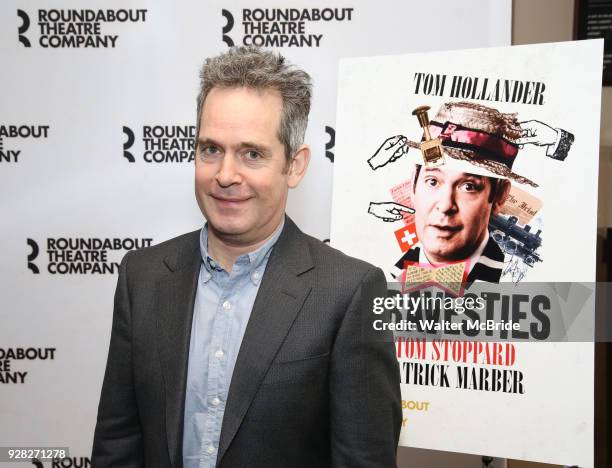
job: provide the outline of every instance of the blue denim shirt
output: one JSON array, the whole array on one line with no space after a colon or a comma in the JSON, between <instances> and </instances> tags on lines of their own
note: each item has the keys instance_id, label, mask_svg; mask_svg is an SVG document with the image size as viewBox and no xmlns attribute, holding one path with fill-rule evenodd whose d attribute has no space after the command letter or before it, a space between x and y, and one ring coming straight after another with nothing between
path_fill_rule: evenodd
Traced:
<instances>
[{"instance_id":1,"label":"blue denim shirt","mask_svg":"<svg viewBox=\"0 0 612 468\"><path fill-rule=\"evenodd\" d=\"M241 343L270 253L282 230L285 219L269 240L256 251L238 257L230 273L221 268L208 254L208 230L206 225L201 229L200 246L202 259L194 307L190 343L184 417L183 446L183 468L206 468L215 466L219 445L222 422L230 384L236 360Z\"/></svg>"}]
</instances>

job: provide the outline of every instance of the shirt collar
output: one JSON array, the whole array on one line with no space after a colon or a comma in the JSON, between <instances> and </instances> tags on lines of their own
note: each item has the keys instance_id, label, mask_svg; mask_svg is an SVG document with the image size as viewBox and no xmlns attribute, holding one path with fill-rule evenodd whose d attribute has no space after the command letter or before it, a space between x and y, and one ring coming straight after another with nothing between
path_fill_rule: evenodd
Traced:
<instances>
[{"instance_id":1,"label":"shirt collar","mask_svg":"<svg viewBox=\"0 0 612 468\"><path fill-rule=\"evenodd\" d=\"M236 259L235 265L248 265L248 271L252 272L257 269L263 264L265 259L269 256L272 248L280 236L285 223L285 219L283 215L281 223L271 236L266 241L264 244L254 251L242 255ZM206 222L200 233L200 250L203 263L207 273L207 279L210 279L214 272L224 271L222 267L208 254L208 223ZM261 272L256 277L258 280L261 276Z\"/></svg>"}]
</instances>

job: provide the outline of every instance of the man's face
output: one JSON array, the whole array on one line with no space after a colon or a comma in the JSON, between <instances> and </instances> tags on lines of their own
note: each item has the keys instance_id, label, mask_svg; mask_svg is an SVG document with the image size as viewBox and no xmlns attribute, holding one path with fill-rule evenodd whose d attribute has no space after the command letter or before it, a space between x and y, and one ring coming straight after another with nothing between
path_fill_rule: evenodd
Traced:
<instances>
[{"instance_id":1,"label":"man's face","mask_svg":"<svg viewBox=\"0 0 612 468\"><path fill-rule=\"evenodd\" d=\"M498 204L489 202L491 183L488 177L455 171L443 168L427 168L423 167L418 177L414 192L415 222L418 236L429 260L434 263L441 263L466 259L471 255L488 234L487 228L492 209Z\"/></svg>"},{"instance_id":2,"label":"man's face","mask_svg":"<svg viewBox=\"0 0 612 468\"><path fill-rule=\"evenodd\" d=\"M195 174L196 199L214 234L236 245L257 243L271 235L280 223L284 213L287 198L288 188L296 186L304 173L296 175L293 165L287 167L283 145L277 135L280 123L282 104L280 93L275 90L255 90L238 86L238 88L213 88L206 98L202 110L196 153Z\"/></svg>"}]
</instances>

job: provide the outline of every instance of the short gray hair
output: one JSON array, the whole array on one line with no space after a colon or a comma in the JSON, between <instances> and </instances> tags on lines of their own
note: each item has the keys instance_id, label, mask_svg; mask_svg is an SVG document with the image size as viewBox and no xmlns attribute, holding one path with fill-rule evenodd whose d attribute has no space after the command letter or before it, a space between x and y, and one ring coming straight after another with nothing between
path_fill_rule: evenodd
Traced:
<instances>
[{"instance_id":1,"label":"short gray hair","mask_svg":"<svg viewBox=\"0 0 612 468\"><path fill-rule=\"evenodd\" d=\"M214 88L246 87L256 89L273 89L280 92L282 99L282 111L278 138L284 146L287 163L303 143L306 130L311 103L311 93L312 85L310 76L304 71L299 69L288 62L282 55L251 46L241 46L231 48L223 54L207 59L202 67L200 75L200 89L197 101L197 134L200 128L202 107L209 92Z\"/></svg>"}]
</instances>

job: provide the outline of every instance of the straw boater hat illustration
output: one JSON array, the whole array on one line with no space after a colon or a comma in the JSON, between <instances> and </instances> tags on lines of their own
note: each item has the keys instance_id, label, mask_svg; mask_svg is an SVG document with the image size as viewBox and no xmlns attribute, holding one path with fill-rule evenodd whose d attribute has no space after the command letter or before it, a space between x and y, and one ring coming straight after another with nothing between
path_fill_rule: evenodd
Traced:
<instances>
[{"instance_id":1,"label":"straw boater hat illustration","mask_svg":"<svg viewBox=\"0 0 612 468\"><path fill-rule=\"evenodd\" d=\"M506 177L522 184L527 184L537 187L536 183L512 171L512 166L520 148L515 142L522 135L523 131L518 121L516 113L503 113L493 108L469 102L450 102L442 105L435 116L429 123L428 127L431 138L437 138L441 140L443 153L455 159L466 161L500 176ZM411 147L420 148L420 143L408 140L407 145Z\"/></svg>"}]
</instances>

